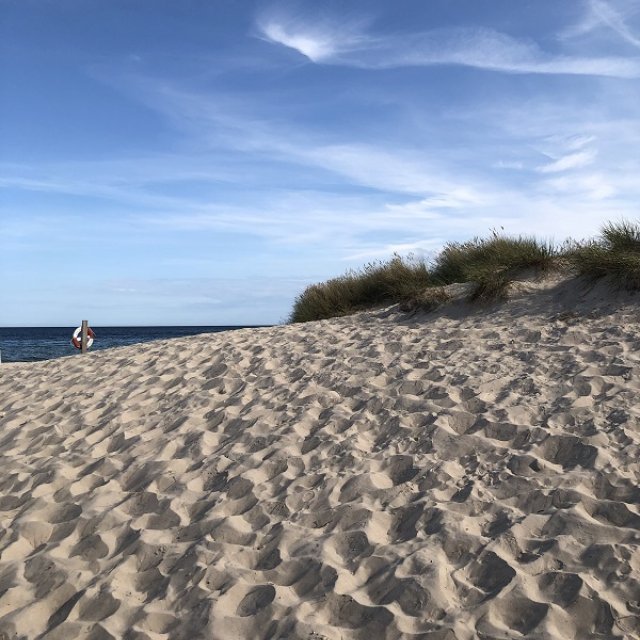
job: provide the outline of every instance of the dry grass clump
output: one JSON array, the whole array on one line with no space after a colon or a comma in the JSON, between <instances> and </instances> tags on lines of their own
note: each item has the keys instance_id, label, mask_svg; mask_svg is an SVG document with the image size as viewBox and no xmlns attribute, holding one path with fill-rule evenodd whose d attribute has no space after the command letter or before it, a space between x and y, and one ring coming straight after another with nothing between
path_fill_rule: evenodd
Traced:
<instances>
[{"instance_id":1,"label":"dry grass clump","mask_svg":"<svg viewBox=\"0 0 640 640\"><path fill-rule=\"evenodd\" d=\"M554 245L529 237L512 238L501 236L494 231L489 239L476 238L464 243L448 243L434 261L433 278L445 284L471 281L482 272L497 269L522 270L530 268L545 270L554 266L557 255Z\"/></svg>"},{"instance_id":2,"label":"dry grass clump","mask_svg":"<svg viewBox=\"0 0 640 640\"><path fill-rule=\"evenodd\" d=\"M415 297L432 283L425 261L412 258L403 258L397 255L388 262L372 262L359 271L350 271L344 275L319 284L312 285L296 298L290 320L292 322L304 322L346 315L387 303L402 302Z\"/></svg>"},{"instance_id":3,"label":"dry grass clump","mask_svg":"<svg viewBox=\"0 0 640 640\"><path fill-rule=\"evenodd\" d=\"M469 302L489 303L506 300L508 296L509 287L517 274L515 270L510 271L506 269L499 269L494 272L489 270L479 272L473 277L472 281L474 286L469 295Z\"/></svg>"},{"instance_id":4,"label":"dry grass clump","mask_svg":"<svg viewBox=\"0 0 640 640\"><path fill-rule=\"evenodd\" d=\"M523 236L512 238L501 236L494 231L492 237L485 239L476 238L464 243L449 243L435 259L432 274L433 279L443 284L458 282L471 282L475 285L470 295L471 301L489 302L505 298L510 284L522 271L530 269L545 271L558 266L560 257L557 249L550 243Z\"/></svg>"},{"instance_id":5,"label":"dry grass clump","mask_svg":"<svg viewBox=\"0 0 640 640\"><path fill-rule=\"evenodd\" d=\"M630 290L640 290L640 224L623 221L616 223L608 223L603 227L600 238L581 244L576 244L566 252L566 260L576 271L578 275L582 275L594 280L607 276L611 278L612 282L622 288Z\"/></svg>"}]
</instances>

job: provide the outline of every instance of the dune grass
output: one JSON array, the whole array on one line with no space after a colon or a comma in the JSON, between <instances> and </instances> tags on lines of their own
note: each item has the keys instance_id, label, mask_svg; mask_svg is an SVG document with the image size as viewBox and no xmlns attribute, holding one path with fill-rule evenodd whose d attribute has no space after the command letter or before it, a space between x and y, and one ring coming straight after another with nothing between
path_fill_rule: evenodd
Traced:
<instances>
[{"instance_id":1,"label":"dune grass","mask_svg":"<svg viewBox=\"0 0 640 640\"><path fill-rule=\"evenodd\" d=\"M553 266L556 259L556 251L552 244L529 237L522 237L513 238L501 236L495 232L489 239L476 239L463 243L448 243L434 261L432 277L443 284L474 281L478 276L484 276L486 271L520 270L535 268L544 270Z\"/></svg>"},{"instance_id":2,"label":"dune grass","mask_svg":"<svg viewBox=\"0 0 640 640\"><path fill-rule=\"evenodd\" d=\"M488 302L504 298L509 285L518 274L530 269L546 271L558 265L558 251L551 243L523 236L513 238L502 236L495 231L490 238L484 239L477 238L464 243L448 243L434 261L432 272L433 280L443 285L459 282L475 283L469 298L473 301Z\"/></svg>"},{"instance_id":3,"label":"dune grass","mask_svg":"<svg viewBox=\"0 0 640 640\"><path fill-rule=\"evenodd\" d=\"M410 257L405 259L397 255L388 261L370 263L360 270L348 272L344 275L319 284L312 285L296 298L290 322L302 322L346 315L362 310L369 309L387 303L403 302L420 293L432 284L426 264L422 261Z\"/></svg>"},{"instance_id":4,"label":"dune grass","mask_svg":"<svg viewBox=\"0 0 640 640\"><path fill-rule=\"evenodd\" d=\"M640 224L623 221L616 223L607 223L602 229L600 238L582 244L576 243L566 254L566 260L575 270L577 274L595 280L606 276L610 278L613 285L629 290L640 290Z\"/></svg>"},{"instance_id":5,"label":"dune grass","mask_svg":"<svg viewBox=\"0 0 640 640\"><path fill-rule=\"evenodd\" d=\"M605 224L597 239L580 243L570 240L559 248L549 242L526 236L509 237L493 232L489 238L477 238L463 243L449 242L429 265L421 260L395 255L390 261L371 263L361 269L309 287L296 298L290 322L302 322L346 315L385 304L400 303L403 310L432 310L450 300L445 285L456 283L473 283L469 299L481 303L493 302L506 298L510 284L524 272L533 271L544 273L554 269L568 269L576 275L586 276L594 280L608 275L613 283L627 289L640 290L640 224L624 221Z\"/></svg>"}]
</instances>

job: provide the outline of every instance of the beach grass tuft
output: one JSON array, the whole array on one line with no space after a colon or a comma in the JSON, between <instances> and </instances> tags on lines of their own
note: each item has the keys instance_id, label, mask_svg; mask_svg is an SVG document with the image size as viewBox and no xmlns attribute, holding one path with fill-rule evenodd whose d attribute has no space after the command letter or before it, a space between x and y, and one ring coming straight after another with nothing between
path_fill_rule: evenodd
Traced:
<instances>
[{"instance_id":1,"label":"beach grass tuft","mask_svg":"<svg viewBox=\"0 0 640 640\"><path fill-rule=\"evenodd\" d=\"M434 261L432 272L433 280L442 284L448 284L458 282L471 282L475 285L470 295L472 301L488 302L505 298L509 285L518 274L530 269L546 271L558 265L559 252L550 242L540 241L532 237L506 237L494 232L490 238L484 239L477 238L464 243L448 243Z\"/></svg>"},{"instance_id":2,"label":"beach grass tuft","mask_svg":"<svg viewBox=\"0 0 640 640\"><path fill-rule=\"evenodd\" d=\"M370 263L360 270L351 270L344 275L319 284L309 286L296 298L290 320L292 322L302 322L346 315L381 305L406 301L416 296L432 283L426 263L422 260L411 257L405 258L395 255L391 260Z\"/></svg>"},{"instance_id":3,"label":"beach grass tuft","mask_svg":"<svg viewBox=\"0 0 640 640\"><path fill-rule=\"evenodd\" d=\"M628 290L640 290L640 224L623 220L616 223L608 223L603 227L599 238L583 243L577 243L566 252L566 260L575 270L577 274L595 280L604 277L610 277L613 284Z\"/></svg>"}]
</instances>

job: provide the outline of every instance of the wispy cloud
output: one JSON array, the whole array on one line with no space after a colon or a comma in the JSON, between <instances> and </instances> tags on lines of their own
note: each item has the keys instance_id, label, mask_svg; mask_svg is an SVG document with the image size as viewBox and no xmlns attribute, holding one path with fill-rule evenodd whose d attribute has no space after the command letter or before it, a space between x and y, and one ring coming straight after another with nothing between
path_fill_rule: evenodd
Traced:
<instances>
[{"instance_id":1,"label":"wispy cloud","mask_svg":"<svg viewBox=\"0 0 640 640\"><path fill-rule=\"evenodd\" d=\"M640 78L640 58L605 56L579 56L556 54L544 51L535 41L518 39L507 34L483 27L447 28L397 35L378 35L365 33L343 32L337 25L318 25L314 22L290 21L286 22L279 16L259 21L258 26L265 40L296 50L314 63L340 65L374 69L414 66L457 65L510 73L591 75L624 78Z\"/></svg>"},{"instance_id":2,"label":"wispy cloud","mask_svg":"<svg viewBox=\"0 0 640 640\"><path fill-rule=\"evenodd\" d=\"M593 150L585 150L563 156L552 162L538 168L539 171L543 173L554 173L566 171L571 169L575 169L587 166L593 163L596 157L596 152Z\"/></svg>"},{"instance_id":3,"label":"wispy cloud","mask_svg":"<svg viewBox=\"0 0 640 640\"><path fill-rule=\"evenodd\" d=\"M576 135L565 138L564 143L568 150L576 151L595 141L597 136L591 135Z\"/></svg>"},{"instance_id":4,"label":"wispy cloud","mask_svg":"<svg viewBox=\"0 0 640 640\"><path fill-rule=\"evenodd\" d=\"M257 23L259 32L265 40L283 45L299 52L313 62L319 62L360 49L368 46L368 38L360 32L368 22L362 19L355 21L342 21L338 24L325 20L315 20L312 25L290 16L272 12L265 13L258 18Z\"/></svg>"},{"instance_id":5,"label":"wispy cloud","mask_svg":"<svg viewBox=\"0 0 640 640\"><path fill-rule=\"evenodd\" d=\"M609 2L601 0L590 0L587 12L581 21L565 30L562 35L566 37L574 37L588 34L601 29L607 29L611 30L627 43L640 49L640 38L628 23L627 18L631 15L640 13L640 7L636 1L632 4L626 2L626 11L614 6Z\"/></svg>"},{"instance_id":6,"label":"wispy cloud","mask_svg":"<svg viewBox=\"0 0 640 640\"><path fill-rule=\"evenodd\" d=\"M616 195L616 189L614 181L609 178L606 174L596 172L592 173L558 177L547 180L543 184L551 192L555 191L558 195L563 194L572 196L576 199L583 199L595 201L601 201L611 198Z\"/></svg>"},{"instance_id":7,"label":"wispy cloud","mask_svg":"<svg viewBox=\"0 0 640 640\"><path fill-rule=\"evenodd\" d=\"M420 241L403 242L380 245L365 245L351 253L343 257L343 261L361 261L368 260L387 259L392 255L396 254L404 256L411 255L417 258L429 258L443 243L442 239L437 237Z\"/></svg>"},{"instance_id":8,"label":"wispy cloud","mask_svg":"<svg viewBox=\"0 0 640 640\"><path fill-rule=\"evenodd\" d=\"M347 262L382 257L394 250L429 250L449 239L487 233L490 228L503 225L510 233L535 233L545 225L560 236L574 234L577 227L588 234L596 231L605 214L633 216L640 191L634 178L640 168L629 151L638 147L637 123L593 109L583 114L574 104L559 105L552 102L523 100L519 107L491 103L492 112L473 105L446 126L479 133L492 126L490 138L477 137L473 146L465 147L452 156L426 136L416 136L412 144L400 144L390 136L362 141L348 131L341 131L341 143L321 128L273 118L268 104L238 105L227 95L208 90L188 89L167 81L160 83L145 79L135 97L161 115L182 135L182 146L198 152L26 167L0 166L4 184L11 188L56 194L67 193L80 198L103 198L114 214L114 232L126 216L128 237L209 237L230 234L284 250L312 252L324 260ZM515 184L513 173L493 171L498 163L519 169ZM45 203L48 217L54 216L50 202ZM70 228L66 217L60 229ZM629 159L623 167L619 158Z\"/></svg>"}]
</instances>

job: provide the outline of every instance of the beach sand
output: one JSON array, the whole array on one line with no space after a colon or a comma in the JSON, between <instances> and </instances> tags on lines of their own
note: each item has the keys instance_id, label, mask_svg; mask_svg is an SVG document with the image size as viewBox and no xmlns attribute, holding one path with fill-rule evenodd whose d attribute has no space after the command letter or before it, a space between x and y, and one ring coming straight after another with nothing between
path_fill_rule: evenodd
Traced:
<instances>
[{"instance_id":1,"label":"beach sand","mask_svg":"<svg viewBox=\"0 0 640 640\"><path fill-rule=\"evenodd\" d=\"M578 281L519 282L507 304L475 308L458 301L434 313L402 314L395 307L335 320L175 339L38 363L0 365L0 638L57 639L343 639L640 638L640 333L638 296L611 293L606 283L587 291Z\"/></svg>"}]
</instances>

